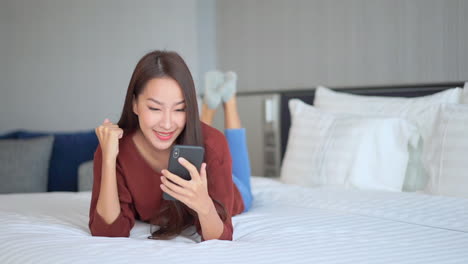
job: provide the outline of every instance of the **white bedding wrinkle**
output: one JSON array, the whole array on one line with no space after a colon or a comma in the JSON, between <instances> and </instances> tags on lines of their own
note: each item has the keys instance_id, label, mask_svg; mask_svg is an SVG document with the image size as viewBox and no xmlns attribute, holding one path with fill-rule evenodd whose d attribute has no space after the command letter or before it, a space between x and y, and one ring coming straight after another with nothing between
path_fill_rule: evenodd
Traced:
<instances>
[{"instance_id":1,"label":"white bedding wrinkle","mask_svg":"<svg viewBox=\"0 0 468 264\"><path fill-rule=\"evenodd\" d=\"M401 193L378 191L346 190L339 188L308 188L286 184L267 178L253 177L252 184L255 199L251 211L233 217L234 241L222 241L216 240L197 243L190 237L179 236L169 241L148 240L149 225L138 221L127 238L92 237L87 228L91 192L73 193L47 193L0 195L0 263L228 263L430 263L468 263L468 199L426 195L414 193Z\"/></svg>"}]
</instances>

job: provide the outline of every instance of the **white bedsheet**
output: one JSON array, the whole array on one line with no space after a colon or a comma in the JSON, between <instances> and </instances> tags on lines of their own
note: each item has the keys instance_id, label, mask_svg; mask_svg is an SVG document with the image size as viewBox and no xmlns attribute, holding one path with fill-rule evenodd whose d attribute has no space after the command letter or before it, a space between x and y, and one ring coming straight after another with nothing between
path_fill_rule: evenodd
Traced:
<instances>
[{"instance_id":1,"label":"white bedsheet","mask_svg":"<svg viewBox=\"0 0 468 264\"><path fill-rule=\"evenodd\" d=\"M255 199L251 211L233 218L234 230L234 241L207 241L199 244L189 237L180 236L170 241L148 240L149 224L137 222L129 238L92 237L87 229L90 193L60 193L16 194L0 195L0 263L202 263L464 263L468 263L468 199L431 196L413 193L401 193L324 189L312 189L283 184L266 178L254 177L252 183Z\"/></svg>"}]
</instances>

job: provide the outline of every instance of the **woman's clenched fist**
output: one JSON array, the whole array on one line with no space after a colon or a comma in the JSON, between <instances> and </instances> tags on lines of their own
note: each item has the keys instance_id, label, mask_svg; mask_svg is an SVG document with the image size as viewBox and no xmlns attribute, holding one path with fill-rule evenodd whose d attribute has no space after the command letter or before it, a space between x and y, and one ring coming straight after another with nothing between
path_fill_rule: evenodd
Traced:
<instances>
[{"instance_id":1,"label":"woman's clenched fist","mask_svg":"<svg viewBox=\"0 0 468 264\"><path fill-rule=\"evenodd\" d=\"M111 122L106 118L103 123L103 124L96 128L95 131L99 141L100 146L102 150L103 160L107 160L111 161L116 159L119 151L119 139L121 139L123 135L123 130L116 125Z\"/></svg>"}]
</instances>

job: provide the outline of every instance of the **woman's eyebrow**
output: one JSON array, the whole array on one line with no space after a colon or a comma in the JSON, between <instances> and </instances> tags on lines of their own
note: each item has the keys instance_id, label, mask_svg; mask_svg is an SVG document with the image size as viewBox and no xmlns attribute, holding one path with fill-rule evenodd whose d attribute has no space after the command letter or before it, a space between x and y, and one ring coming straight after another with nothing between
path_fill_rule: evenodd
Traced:
<instances>
[{"instance_id":1,"label":"woman's eyebrow","mask_svg":"<svg viewBox=\"0 0 468 264\"><path fill-rule=\"evenodd\" d=\"M158 100L151 98L146 99L149 101L151 101L155 103L161 105L165 105L163 103L158 101Z\"/></svg>"},{"instance_id":2,"label":"woman's eyebrow","mask_svg":"<svg viewBox=\"0 0 468 264\"><path fill-rule=\"evenodd\" d=\"M152 98L150 98L146 99L160 105L164 105L165 104L157 100ZM186 103L185 102L185 100L181 100L183 101L177 102L173 105L178 105Z\"/></svg>"}]
</instances>

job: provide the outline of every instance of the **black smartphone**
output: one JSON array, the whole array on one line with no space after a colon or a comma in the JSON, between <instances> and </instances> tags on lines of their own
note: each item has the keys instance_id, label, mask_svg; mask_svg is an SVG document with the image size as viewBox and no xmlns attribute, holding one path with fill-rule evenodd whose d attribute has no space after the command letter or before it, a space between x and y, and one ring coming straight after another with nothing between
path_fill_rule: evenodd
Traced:
<instances>
[{"instance_id":1,"label":"black smartphone","mask_svg":"<svg viewBox=\"0 0 468 264\"><path fill-rule=\"evenodd\" d=\"M186 180L191 180L191 176L188 170L184 166L179 163L178 158L182 157L188 161L196 167L200 173L201 166L204 158L204 148L200 146L180 145L174 145L171 151L168 164L168 171ZM163 193L163 199L168 200L177 200L165 192Z\"/></svg>"}]
</instances>

